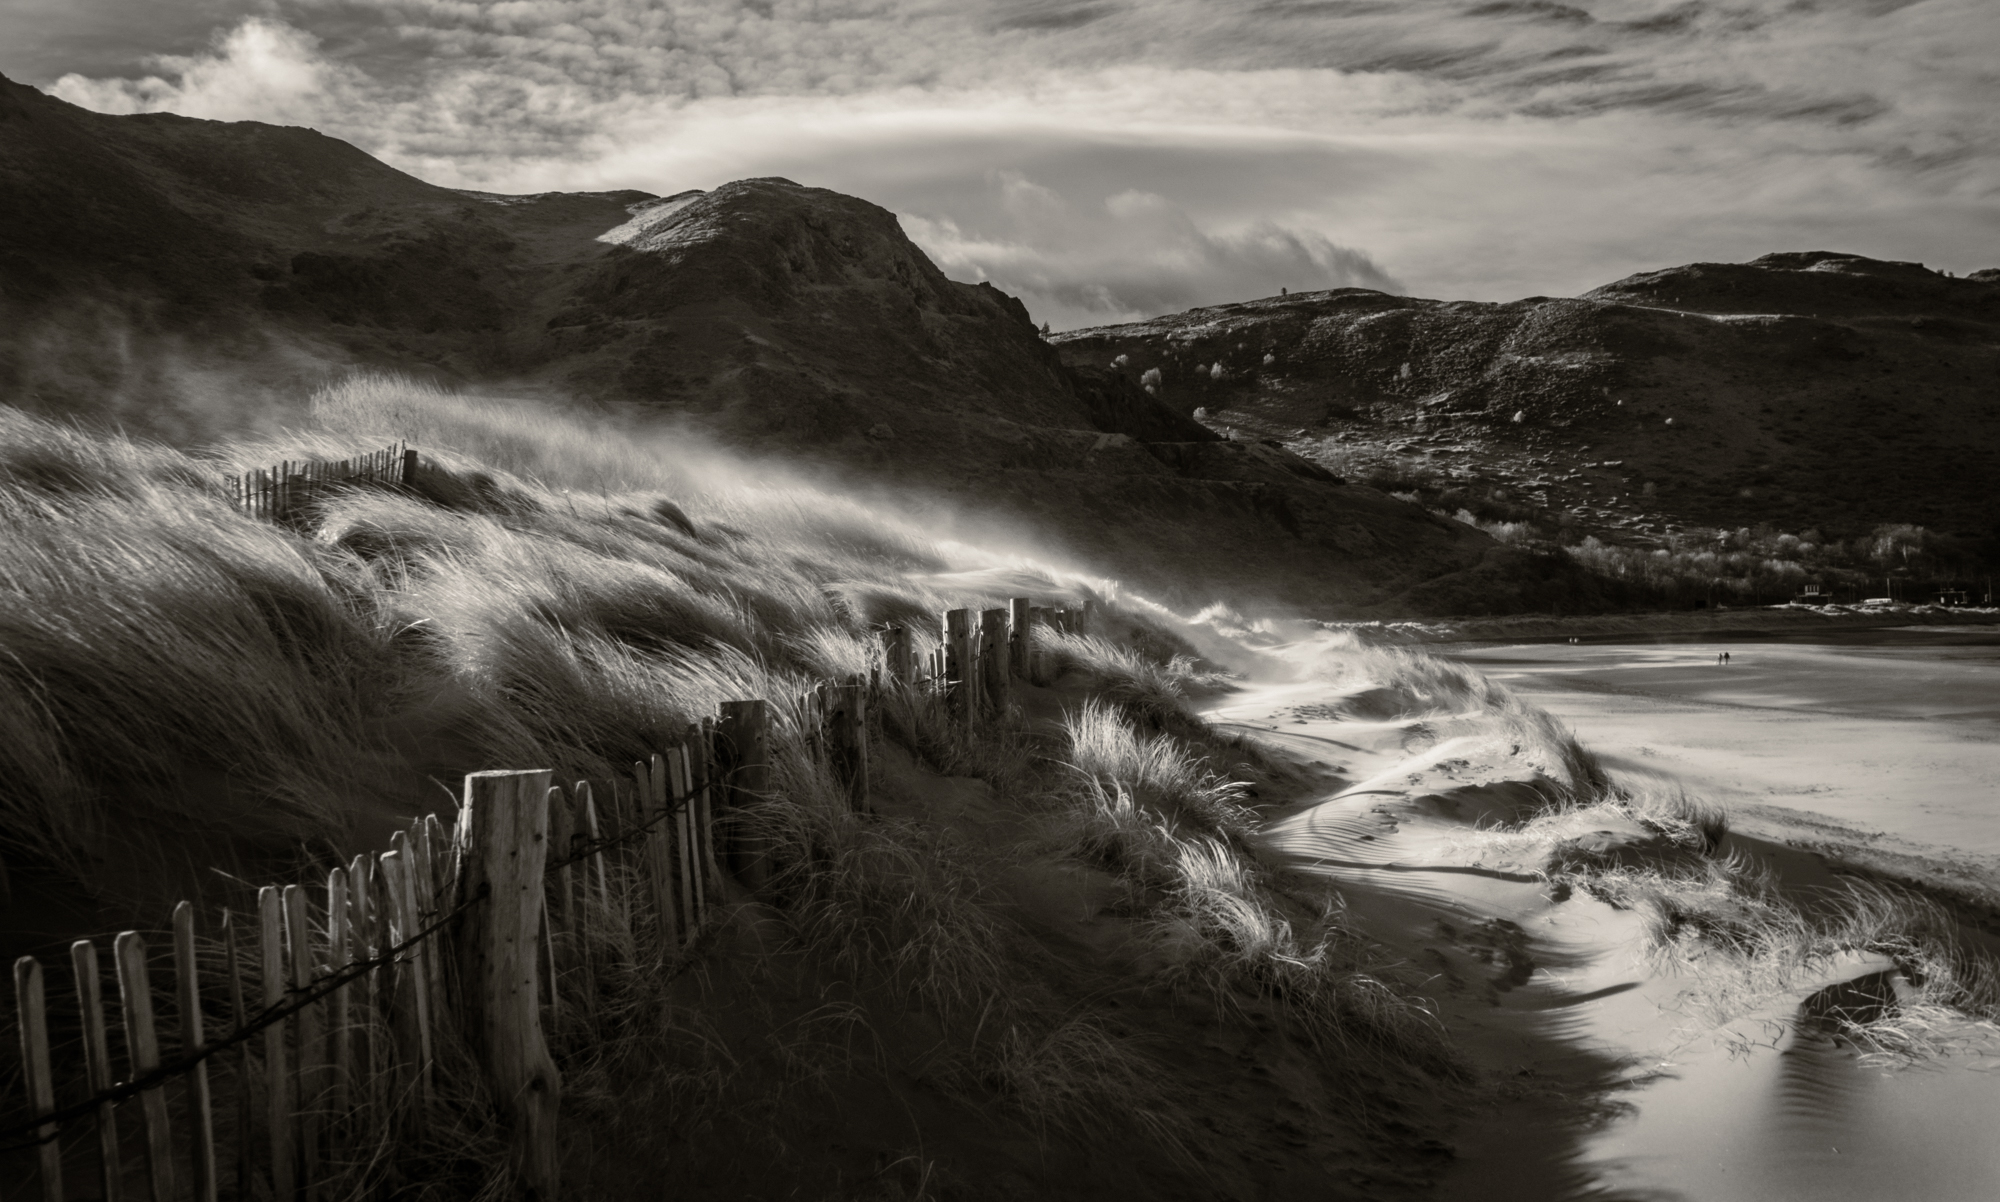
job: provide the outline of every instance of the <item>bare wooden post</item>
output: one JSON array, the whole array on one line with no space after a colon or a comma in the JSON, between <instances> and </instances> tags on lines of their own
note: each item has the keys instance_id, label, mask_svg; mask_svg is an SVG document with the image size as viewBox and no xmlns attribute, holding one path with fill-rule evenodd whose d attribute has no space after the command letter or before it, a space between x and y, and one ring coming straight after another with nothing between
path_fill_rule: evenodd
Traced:
<instances>
[{"instance_id":1,"label":"bare wooden post","mask_svg":"<svg viewBox=\"0 0 2000 1202\"><path fill-rule=\"evenodd\" d=\"M444 899L456 892L456 850L454 838L445 829L435 813L425 815L423 821L434 877L432 887L435 913L444 909ZM438 996L442 997L445 986L445 974L440 971L437 981Z\"/></svg>"},{"instance_id":2,"label":"bare wooden post","mask_svg":"<svg viewBox=\"0 0 2000 1202\"><path fill-rule=\"evenodd\" d=\"M1032 607L1031 599L1023 597L1010 599L1009 670L1013 677L1032 683L1037 679L1033 668Z\"/></svg>"},{"instance_id":3,"label":"bare wooden post","mask_svg":"<svg viewBox=\"0 0 2000 1202\"><path fill-rule=\"evenodd\" d=\"M591 861L594 871L599 906L609 911L610 903L606 862L600 845L602 838L598 813L589 782L578 782L576 789L577 805L587 838L592 846L598 848L591 854Z\"/></svg>"},{"instance_id":4,"label":"bare wooden post","mask_svg":"<svg viewBox=\"0 0 2000 1202\"><path fill-rule=\"evenodd\" d=\"M430 1102L432 1053L427 994L421 962L415 957L424 944L420 943L397 956L393 1006L400 1080L416 1079L420 1106L427 1110ZM402 850L382 854L380 863L393 929L384 942L397 947L417 934L416 911L410 880L410 864Z\"/></svg>"},{"instance_id":5,"label":"bare wooden post","mask_svg":"<svg viewBox=\"0 0 2000 1202\"><path fill-rule=\"evenodd\" d=\"M970 609L957 609L946 612L944 634L945 684L955 715L968 732L976 725L978 705L975 693L977 682L975 651L976 634Z\"/></svg>"},{"instance_id":6,"label":"bare wooden post","mask_svg":"<svg viewBox=\"0 0 2000 1202\"><path fill-rule=\"evenodd\" d=\"M33 956L23 956L14 962L14 975L20 1019L20 1035L24 1084L31 1113L38 1117L53 1112L55 1105L47 1031L45 990L41 966ZM43 1202L64 1202L60 1145L54 1123L36 1127L40 1183Z\"/></svg>"},{"instance_id":7,"label":"bare wooden post","mask_svg":"<svg viewBox=\"0 0 2000 1202\"><path fill-rule=\"evenodd\" d=\"M407 486L415 484L417 478L419 459L417 450L413 448L407 448L403 451L402 460L402 472L401 483Z\"/></svg>"},{"instance_id":8,"label":"bare wooden post","mask_svg":"<svg viewBox=\"0 0 2000 1202\"><path fill-rule=\"evenodd\" d=\"M342 1121L349 1110L349 1092L352 1067L351 1048L350 987L343 986L333 991L328 1000L328 1053L330 1068L330 1099L328 1108L336 1123ZM345 869L335 868L329 871L327 891L328 969L335 974L345 969L351 958L349 920L348 875Z\"/></svg>"},{"instance_id":9,"label":"bare wooden post","mask_svg":"<svg viewBox=\"0 0 2000 1202\"><path fill-rule=\"evenodd\" d=\"M88 1087L94 1095L109 1090L114 1084L103 1012L98 961L94 944L87 939L72 943L71 954L81 1012ZM118 1202L122 1197L123 1173L115 1115L115 1104L106 1100L97 1106L97 1116L104 1202Z\"/></svg>"},{"instance_id":10,"label":"bare wooden post","mask_svg":"<svg viewBox=\"0 0 2000 1202\"><path fill-rule=\"evenodd\" d=\"M373 1022L378 1010L378 989L379 969L370 969L351 988L350 1017L356 1037L353 1053L354 1081L367 1086L355 1103L370 1108L377 1103L373 1093L377 1061ZM376 931L377 916L374 912L374 858L365 854L357 854L348 866L348 891L351 963L371 959L379 947Z\"/></svg>"},{"instance_id":11,"label":"bare wooden post","mask_svg":"<svg viewBox=\"0 0 2000 1202\"><path fill-rule=\"evenodd\" d=\"M433 925L443 908L439 880L442 862L448 858L447 847L441 828L434 815L427 815L412 825L411 842L414 855L411 876L420 930ZM444 955L427 941L420 948L427 999L428 1020L434 1029L441 1031L448 1027L450 1012L445 993Z\"/></svg>"},{"instance_id":12,"label":"bare wooden post","mask_svg":"<svg viewBox=\"0 0 2000 1202\"><path fill-rule=\"evenodd\" d=\"M670 748L663 757L655 757L655 770L664 774L659 785L672 816L671 824L675 834L676 852L674 863L678 876L679 900L684 921L681 944L691 941L700 924L691 799L684 786L686 748Z\"/></svg>"},{"instance_id":13,"label":"bare wooden post","mask_svg":"<svg viewBox=\"0 0 2000 1202\"><path fill-rule=\"evenodd\" d=\"M769 796L771 776L769 745L769 706L764 700L723 701L717 735L723 770L721 780L727 802L725 820L729 826L728 857L732 869L746 886L756 891L766 885L771 872L768 842L748 825L747 809Z\"/></svg>"},{"instance_id":14,"label":"bare wooden post","mask_svg":"<svg viewBox=\"0 0 2000 1202\"><path fill-rule=\"evenodd\" d=\"M637 849L649 896L654 906L662 946L673 946L675 939L677 910L672 894L671 874L663 844L667 834L663 828L646 826L658 811L655 795L658 756L650 762L635 761L632 766L638 827L645 828L639 839Z\"/></svg>"},{"instance_id":15,"label":"bare wooden post","mask_svg":"<svg viewBox=\"0 0 2000 1202\"><path fill-rule=\"evenodd\" d=\"M116 937L114 948L129 1061L134 1081L161 1067L144 941L137 931L124 931ZM146 1152L153 1202L174 1202L174 1163L166 1097L162 1086L154 1086L139 1093L146 1136Z\"/></svg>"},{"instance_id":16,"label":"bare wooden post","mask_svg":"<svg viewBox=\"0 0 2000 1202\"><path fill-rule=\"evenodd\" d=\"M300 1161L307 1198L318 1197L319 1163L319 1118L323 1080L323 1016L317 1003L301 1009L296 1015L297 1051L297 1085ZM285 886L283 893L289 949L289 963L292 988L302 995L312 986L316 965L305 889L296 885Z\"/></svg>"},{"instance_id":17,"label":"bare wooden post","mask_svg":"<svg viewBox=\"0 0 2000 1202\"><path fill-rule=\"evenodd\" d=\"M560 785L550 787L547 800L550 811L550 853L560 861L566 861L573 855L575 827L572 810ZM571 865L565 862L555 872L555 895L558 900L551 924L552 931L566 933L573 931L578 926L574 898L574 873Z\"/></svg>"},{"instance_id":18,"label":"bare wooden post","mask_svg":"<svg viewBox=\"0 0 2000 1202\"><path fill-rule=\"evenodd\" d=\"M1008 610L995 608L983 611L981 617L981 651L980 662L983 679L982 693L996 715L1005 715L1011 704L1009 618Z\"/></svg>"},{"instance_id":19,"label":"bare wooden post","mask_svg":"<svg viewBox=\"0 0 2000 1202\"><path fill-rule=\"evenodd\" d=\"M248 1197L250 1192L250 1154L253 1126L251 1075L249 1069L249 1045L247 1041L238 1045L236 1057L237 1081L236 1195L240 1199ZM222 920L232 1016L232 1031L241 1031L246 1021L236 923L231 911L225 907Z\"/></svg>"},{"instance_id":20,"label":"bare wooden post","mask_svg":"<svg viewBox=\"0 0 2000 1202\"><path fill-rule=\"evenodd\" d=\"M710 780L713 769L713 718L701 724L690 724L685 732L687 755L684 766L696 833L696 850L704 915L718 902L722 895L722 872L716 857L714 818L715 805L711 798Z\"/></svg>"},{"instance_id":21,"label":"bare wooden post","mask_svg":"<svg viewBox=\"0 0 2000 1202\"><path fill-rule=\"evenodd\" d=\"M914 676L914 661L911 631L906 627L898 625L887 628L883 633L884 663L885 675L891 680L905 684L912 683Z\"/></svg>"},{"instance_id":22,"label":"bare wooden post","mask_svg":"<svg viewBox=\"0 0 2000 1202\"><path fill-rule=\"evenodd\" d=\"M395 882L404 894L408 925L398 936L398 943L415 936L429 925L429 901L425 895L425 882L429 875L429 863L422 850L423 825L419 822L414 824L410 833L397 832L391 835L391 849L402 853L401 871ZM435 987L438 976L430 941L426 939L417 943L407 954L416 983L415 1007L424 1049L421 1065L425 1080L425 1100L428 1105L432 1032L438 1021L441 1002Z\"/></svg>"},{"instance_id":23,"label":"bare wooden post","mask_svg":"<svg viewBox=\"0 0 2000 1202\"><path fill-rule=\"evenodd\" d=\"M850 806L858 810L867 810L869 802L869 745L867 715L867 688L859 676L851 676L831 691L827 720L831 766L837 779L845 786Z\"/></svg>"},{"instance_id":24,"label":"bare wooden post","mask_svg":"<svg viewBox=\"0 0 2000 1202\"><path fill-rule=\"evenodd\" d=\"M669 791L679 809L683 842L682 867L685 893L688 905L690 938L705 922L709 905L709 884L705 849L706 833L692 767L697 745L690 743L667 752Z\"/></svg>"},{"instance_id":25,"label":"bare wooden post","mask_svg":"<svg viewBox=\"0 0 2000 1202\"><path fill-rule=\"evenodd\" d=\"M459 820L464 858L460 880L461 900L484 899L463 917L457 941L467 1037L511 1128L510 1159L522 1199L553 1202L558 1192L557 1110L562 1082L543 1041L538 1000L536 940L541 926L546 861L549 771L476 772L466 778L464 803Z\"/></svg>"},{"instance_id":26,"label":"bare wooden post","mask_svg":"<svg viewBox=\"0 0 2000 1202\"><path fill-rule=\"evenodd\" d=\"M199 1054L206 1047L194 937L194 912L192 902L179 902L173 913L178 1015L183 1058ZM194 1202L217 1202L219 1187L208 1065L204 1060L191 1069L188 1091Z\"/></svg>"},{"instance_id":27,"label":"bare wooden post","mask_svg":"<svg viewBox=\"0 0 2000 1202\"><path fill-rule=\"evenodd\" d=\"M273 1023L264 1029L264 1067L267 1134L271 1161L270 1168L273 1198L283 1202L295 1195L295 1175L290 1077L286 1066L285 1023ZM263 1005L267 1010L284 1003L286 978L283 943L284 907L279 889L266 885L259 892L260 948Z\"/></svg>"}]
</instances>

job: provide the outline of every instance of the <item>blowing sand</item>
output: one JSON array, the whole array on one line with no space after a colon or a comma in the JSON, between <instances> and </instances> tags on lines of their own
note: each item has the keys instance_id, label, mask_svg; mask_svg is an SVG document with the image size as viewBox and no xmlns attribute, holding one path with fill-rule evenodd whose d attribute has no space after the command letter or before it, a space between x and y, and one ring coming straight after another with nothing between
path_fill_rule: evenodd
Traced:
<instances>
[{"instance_id":1,"label":"blowing sand","mask_svg":"<svg viewBox=\"0 0 2000 1202\"><path fill-rule=\"evenodd\" d=\"M1709 966L1646 955L1642 914L1548 885L1504 829L1532 804L1528 785L1560 774L1493 713L1439 711L1371 718L1362 680L1265 685L1227 698L1210 716L1337 775L1327 794L1271 818L1262 835L1267 854L1288 868L1338 882L1355 925L1431 973L1441 1018L1491 1076L1515 1084L1507 1101L1466 1119L1440 1197L1481 1199L1636 1196L1736 1202L1914 1197L1950 1202L2000 1198L2000 1142L1991 1138L2000 1092L2000 1040L1990 1026L1966 1022L1942 1033L1945 1053L1896 1060L1834 1041L1806 1019L1808 998L1841 982L1874 979L1892 968L1884 958L1854 952L1815 963L1754 999L1724 994ZM1460 658L1572 727L1618 780L1684 788L1730 805L1733 829L1720 849L1808 884L1831 880L1828 861L1790 838L1799 832L1881 841L1990 876L2000 853L2000 636L1945 632L1879 632L1842 644L1729 643L1730 667L1715 666L1719 645L1548 645L1456 649ZM1648 835L1637 824L1598 814L1571 835L1638 847ZM1312 659L1306 646L1271 652Z\"/></svg>"}]
</instances>

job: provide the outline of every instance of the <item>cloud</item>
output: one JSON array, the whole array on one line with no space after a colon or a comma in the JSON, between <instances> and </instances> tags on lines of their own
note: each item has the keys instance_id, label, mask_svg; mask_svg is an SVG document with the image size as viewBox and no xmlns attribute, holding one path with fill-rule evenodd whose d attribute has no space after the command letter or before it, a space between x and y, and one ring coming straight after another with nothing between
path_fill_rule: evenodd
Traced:
<instances>
[{"instance_id":1,"label":"cloud","mask_svg":"<svg viewBox=\"0 0 2000 1202\"><path fill-rule=\"evenodd\" d=\"M1115 323L1192 307L1275 294L1281 287L1299 291L1358 286L1400 292L1402 287L1361 251L1337 245L1321 234L1262 221L1236 232L1207 232L1165 196L1131 189L1093 203L1071 205L1060 194L1015 172L997 172L991 181L1000 220L970 230L948 215L899 214L906 231L950 276L970 281L988 281L1023 298L1035 316L1059 328Z\"/></svg>"},{"instance_id":2,"label":"cloud","mask_svg":"<svg viewBox=\"0 0 2000 1202\"><path fill-rule=\"evenodd\" d=\"M167 110L193 117L227 120L255 119L278 123L307 123L344 103L366 102L366 80L358 71L339 67L321 56L314 36L278 22L252 17L217 38L210 53L184 56L155 55L149 63L173 79L153 74L136 79L94 79L73 73L64 75L48 90L59 98L101 112L124 114Z\"/></svg>"},{"instance_id":3,"label":"cloud","mask_svg":"<svg viewBox=\"0 0 2000 1202\"><path fill-rule=\"evenodd\" d=\"M1341 282L1484 300L1577 292L1641 268L1820 247L1974 269L2000 232L2000 115L1990 63L2000 60L2000 29L1986 0L1498 0L1281 0L1226 6L1207 0L676 0L255 0L262 13L226 23L209 49L60 77L58 94L94 108L309 123L436 182L501 191L635 186L663 193L772 173L864 196L892 210L949 271L1025 292L1038 315L1060 323ZM232 0L159 0L146 11L165 29Z\"/></svg>"}]
</instances>

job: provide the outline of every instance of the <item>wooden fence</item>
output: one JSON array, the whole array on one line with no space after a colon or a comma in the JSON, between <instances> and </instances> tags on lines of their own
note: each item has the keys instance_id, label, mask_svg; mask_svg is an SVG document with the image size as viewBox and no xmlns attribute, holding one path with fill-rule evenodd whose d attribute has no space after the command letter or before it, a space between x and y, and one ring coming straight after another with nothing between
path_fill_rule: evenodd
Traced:
<instances>
[{"instance_id":1,"label":"wooden fence","mask_svg":"<svg viewBox=\"0 0 2000 1202\"><path fill-rule=\"evenodd\" d=\"M387 850L332 869L323 882L261 887L253 913L225 909L205 932L192 903L180 902L160 948L136 930L118 934L109 949L119 1008L107 1020L102 949L89 938L72 944L68 976L75 1007L52 1008L49 970L32 955L14 963L26 1118L0 1129L0 1151L32 1149L42 1202L85 1196L158 1202L326 1198L328 1184L379 1154L384 1133L427 1113L445 1048L462 1049L478 1069L505 1120L519 1197L554 1200L558 1186L554 1126L561 1080L543 1041L540 1006L554 1002L561 981L585 999L595 996L591 924L610 924L637 954L661 960L683 955L712 923L728 889L760 889L770 871L751 828L732 829L732 816L772 791L771 712L765 700L732 701L600 793L588 782L552 787L548 770L470 774L453 825L428 815L392 837ZM965 723L1006 706L1012 679L1039 680L1032 626L1077 630L1089 611L1040 610L1017 598L1008 609L946 613L940 648L919 665L911 629L883 630L878 672L822 686L795 701L804 753L826 766L857 810L869 809L870 712L886 682L941 697ZM67 1189L78 1176L95 1179L95 1191ZM28 1190L25 1183L0 1183L0 1196ZM124 1055L113 1058L114 1026Z\"/></svg>"},{"instance_id":2,"label":"wooden fence","mask_svg":"<svg viewBox=\"0 0 2000 1202\"><path fill-rule=\"evenodd\" d=\"M286 461L268 469L259 469L227 479L227 487L234 504L252 516L273 520L282 519L299 506L324 493L331 487L370 483L408 485L415 483L419 453L400 443L383 450L340 461Z\"/></svg>"}]
</instances>

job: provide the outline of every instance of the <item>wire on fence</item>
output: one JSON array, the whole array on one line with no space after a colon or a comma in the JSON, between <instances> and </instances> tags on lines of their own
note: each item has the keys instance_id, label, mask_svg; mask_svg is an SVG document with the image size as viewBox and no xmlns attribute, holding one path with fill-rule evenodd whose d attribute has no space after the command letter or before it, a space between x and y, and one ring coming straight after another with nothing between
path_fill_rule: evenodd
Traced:
<instances>
[{"instance_id":1,"label":"wire on fence","mask_svg":"<svg viewBox=\"0 0 2000 1202\"><path fill-rule=\"evenodd\" d=\"M486 897L485 889L462 902L408 938L368 960L353 962L306 987L288 987L286 993L297 995L285 1002L264 1009L227 1037L67 1107L0 1129L0 1140L83 1117L101 1105L126 1100L191 1071L197 1065L296 1014L371 971L394 963L397 958L434 935ZM0 1153L34 1147L59 1137L59 1131L33 1139L0 1146Z\"/></svg>"}]
</instances>

